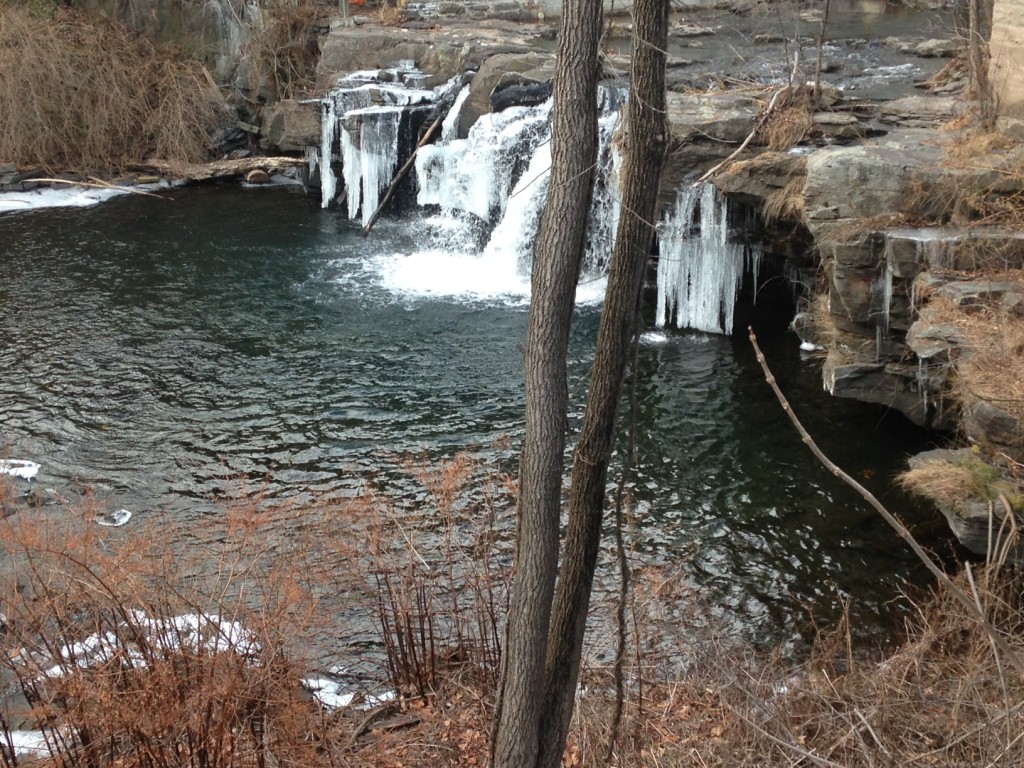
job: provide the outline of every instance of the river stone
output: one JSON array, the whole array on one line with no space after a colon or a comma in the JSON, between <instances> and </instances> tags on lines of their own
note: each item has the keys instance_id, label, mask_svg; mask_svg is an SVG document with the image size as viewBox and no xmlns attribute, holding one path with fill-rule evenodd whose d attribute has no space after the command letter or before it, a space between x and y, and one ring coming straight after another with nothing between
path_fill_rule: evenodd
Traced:
<instances>
[{"instance_id":1,"label":"river stone","mask_svg":"<svg viewBox=\"0 0 1024 768\"><path fill-rule=\"evenodd\" d=\"M261 143L264 149L291 152L303 152L307 146L319 146L321 131L321 107L318 101L283 100L266 108L262 114Z\"/></svg>"},{"instance_id":2,"label":"river stone","mask_svg":"<svg viewBox=\"0 0 1024 768\"><path fill-rule=\"evenodd\" d=\"M817 112L812 117L815 128L823 134L841 139L854 139L864 137L867 133L867 126L853 115L846 113L824 112Z\"/></svg>"}]
</instances>

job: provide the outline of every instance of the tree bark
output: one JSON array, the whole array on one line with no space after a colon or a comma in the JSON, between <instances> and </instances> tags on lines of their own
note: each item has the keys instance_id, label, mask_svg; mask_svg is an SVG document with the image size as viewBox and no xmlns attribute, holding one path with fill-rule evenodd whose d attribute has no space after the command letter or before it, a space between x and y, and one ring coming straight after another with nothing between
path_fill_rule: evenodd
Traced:
<instances>
[{"instance_id":1,"label":"tree bark","mask_svg":"<svg viewBox=\"0 0 1024 768\"><path fill-rule=\"evenodd\" d=\"M587 617L602 528L607 471L615 441L617 416L631 343L636 332L637 308L653 239L660 177L667 145L665 70L668 21L668 0L636 0L633 6L634 36L630 91L625 128L623 173L620 186L622 210L602 313L583 426L574 452L566 545L559 577L548 644L538 766L556 768L560 762L572 715Z\"/></svg>"},{"instance_id":2,"label":"tree bark","mask_svg":"<svg viewBox=\"0 0 1024 768\"><path fill-rule=\"evenodd\" d=\"M548 630L558 557L561 497L567 404L566 359L576 288L583 258L597 151L597 57L601 26L601 0L567 0L563 5L553 98L551 177L533 262L531 307L525 357L525 433L521 459L517 559L513 582L492 752L494 768L522 768L535 765L538 756L541 701Z\"/></svg>"}]
</instances>

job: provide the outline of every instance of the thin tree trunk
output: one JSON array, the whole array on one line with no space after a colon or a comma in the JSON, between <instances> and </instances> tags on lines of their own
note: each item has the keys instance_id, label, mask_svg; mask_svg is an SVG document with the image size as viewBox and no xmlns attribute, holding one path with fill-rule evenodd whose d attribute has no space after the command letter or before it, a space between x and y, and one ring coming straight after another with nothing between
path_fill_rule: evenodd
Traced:
<instances>
[{"instance_id":1,"label":"thin tree trunk","mask_svg":"<svg viewBox=\"0 0 1024 768\"><path fill-rule=\"evenodd\" d=\"M545 654L559 549L559 523L567 406L566 359L576 288L583 257L597 151L597 57L601 20L601 0L566 0L563 11L553 96L551 177L533 264L531 305L525 359L525 433L521 459L517 562L513 582L492 752L494 768L525 768L537 762Z\"/></svg>"},{"instance_id":2,"label":"thin tree trunk","mask_svg":"<svg viewBox=\"0 0 1024 768\"><path fill-rule=\"evenodd\" d=\"M654 233L653 229L660 178L667 142L664 78L668 20L668 0L637 0L634 4L634 49L632 61L631 90L626 120L625 155L621 187L622 211L601 319L586 411L579 441L574 452L567 537L549 636L540 740L539 768L557 768L560 762L573 711L584 634L601 533L608 465L614 444L616 421L631 340L636 331L636 311Z\"/></svg>"}]
</instances>

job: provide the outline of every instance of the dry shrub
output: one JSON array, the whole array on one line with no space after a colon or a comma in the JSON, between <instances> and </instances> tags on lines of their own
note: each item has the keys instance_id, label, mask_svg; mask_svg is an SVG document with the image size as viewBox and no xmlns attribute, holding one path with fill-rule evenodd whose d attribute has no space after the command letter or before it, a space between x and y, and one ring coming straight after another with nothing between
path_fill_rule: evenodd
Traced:
<instances>
[{"instance_id":1,"label":"dry shrub","mask_svg":"<svg viewBox=\"0 0 1024 768\"><path fill-rule=\"evenodd\" d=\"M6 693L0 724L0 745L13 728L41 728L52 754L70 756L70 762L97 768L120 765L205 768L316 764L333 734L322 711L299 684L303 673L309 671L309 641L328 609L317 595L326 574L319 564L329 560L333 589L348 592L327 537L295 527L284 540L252 505L243 505L185 534L162 521L107 530L92 522L103 510L88 499L76 507L16 514L0 522L0 545L5 563L0 576L0 606L4 619L0 673Z\"/></svg>"},{"instance_id":2,"label":"dry shrub","mask_svg":"<svg viewBox=\"0 0 1024 768\"><path fill-rule=\"evenodd\" d=\"M243 60L249 63L250 91L259 92L261 83L265 83L277 98L286 99L313 95L316 67L319 60L319 47L317 27L322 21L325 25L329 16L338 10L333 3L327 8L316 0L270 0L265 6L261 22L253 28L243 51Z\"/></svg>"},{"instance_id":3,"label":"dry shrub","mask_svg":"<svg viewBox=\"0 0 1024 768\"><path fill-rule=\"evenodd\" d=\"M928 323L955 327L962 340L962 351L955 362L954 393L962 403L983 399L1018 420L1024 420L1024 319L994 304L972 304L959 307L950 299L940 294L933 297L921 312ZM1024 273L1018 270L987 275L984 279L996 282L1008 282L1024 293Z\"/></svg>"},{"instance_id":4,"label":"dry shrub","mask_svg":"<svg viewBox=\"0 0 1024 768\"><path fill-rule=\"evenodd\" d=\"M376 581L378 592L378 615L390 679L396 690L424 696L435 692L454 677L473 680L487 689L496 685L502 644L502 628L508 600L508 575L512 546L510 526L498 523L514 509L514 482L499 472L487 469L464 453L438 464L414 463L407 468L423 488L413 510L403 508L385 495L374 495L367 511L369 544L364 566Z\"/></svg>"},{"instance_id":5,"label":"dry shrub","mask_svg":"<svg viewBox=\"0 0 1024 768\"><path fill-rule=\"evenodd\" d=\"M777 101L773 110L766 118L758 133L759 140L771 150L783 150L795 146L809 134L813 128L813 96L812 89L802 88L789 88Z\"/></svg>"},{"instance_id":6,"label":"dry shrub","mask_svg":"<svg viewBox=\"0 0 1024 768\"><path fill-rule=\"evenodd\" d=\"M148 157L193 161L206 159L210 149L210 134L222 117L222 100L197 63L172 48L155 46L136 33L113 24L93 22L81 14L63 9L49 20L22 8L8 5L0 8L0 112L5 116L0 125L0 160L13 161L20 165L99 172L117 171Z\"/></svg>"}]
</instances>

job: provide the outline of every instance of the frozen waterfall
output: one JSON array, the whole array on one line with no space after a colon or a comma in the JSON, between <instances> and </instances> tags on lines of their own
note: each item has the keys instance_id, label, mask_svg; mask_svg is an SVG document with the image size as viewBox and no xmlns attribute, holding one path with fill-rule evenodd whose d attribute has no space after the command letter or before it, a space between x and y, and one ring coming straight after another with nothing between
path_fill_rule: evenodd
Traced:
<instances>
[{"instance_id":1,"label":"frozen waterfall","mask_svg":"<svg viewBox=\"0 0 1024 768\"><path fill-rule=\"evenodd\" d=\"M705 183L695 187L687 185L679 190L675 206L666 212L661 225L658 269L656 323L661 328L674 319L676 327L715 333L732 333L736 298L747 267L753 271L756 286L761 251L730 240L729 235L727 199L711 184Z\"/></svg>"},{"instance_id":2,"label":"frozen waterfall","mask_svg":"<svg viewBox=\"0 0 1024 768\"><path fill-rule=\"evenodd\" d=\"M310 157L310 167L320 169L322 206L327 209L337 196L337 180L331 164L336 157L335 148L339 143L348 215L354 219L361 215L362 224L366 224L378 205L380 193L390 181L398 162L400 125L406 108L433 103L450 83L430 91L415 86L424 76L410 65L384 71L372 70L355 73L339 81L322 103L321 141L318 155Z\"/></svg>"}]
</instances>

